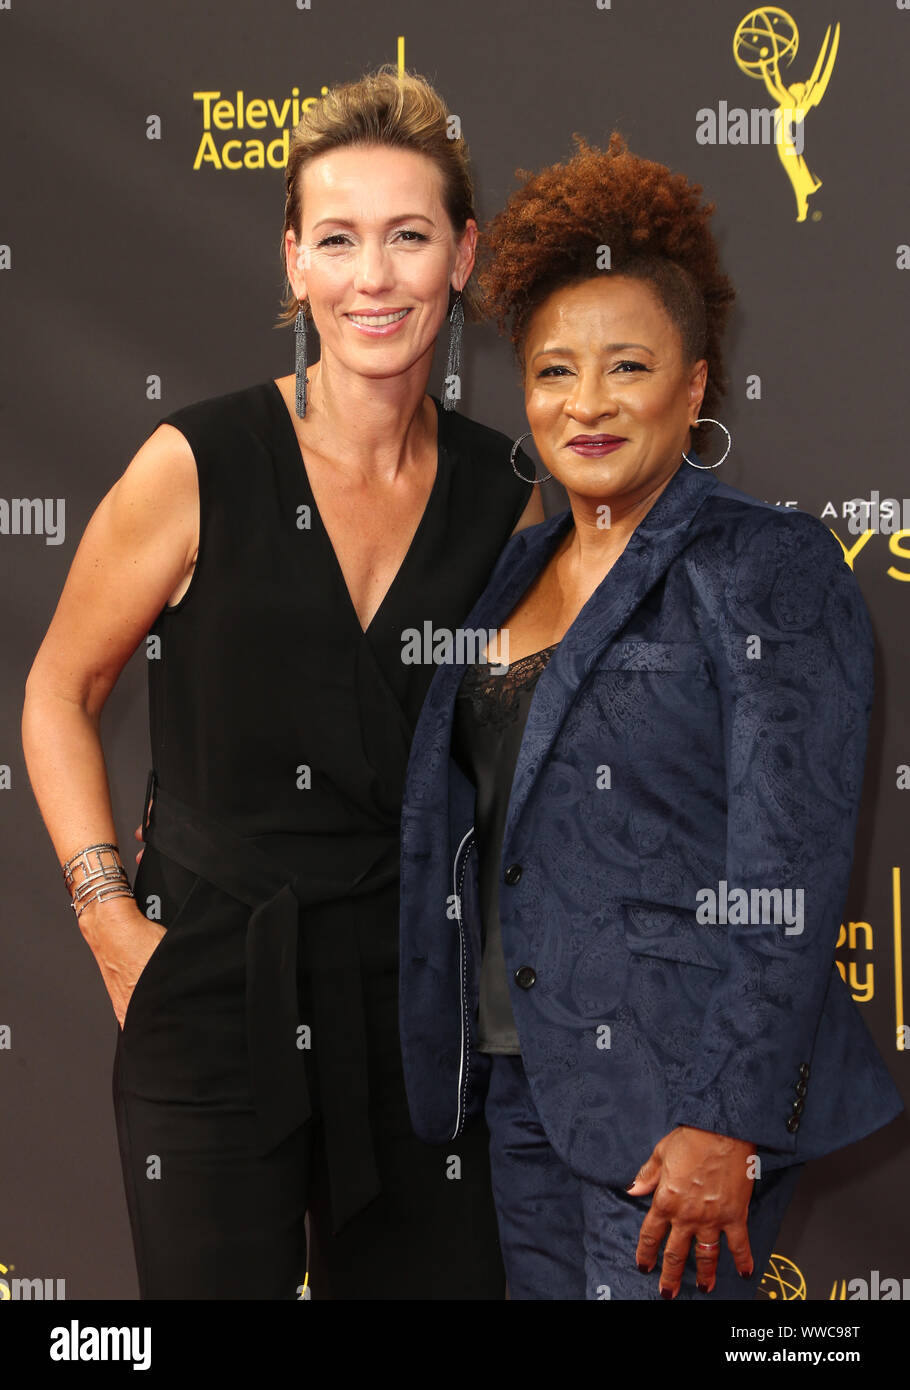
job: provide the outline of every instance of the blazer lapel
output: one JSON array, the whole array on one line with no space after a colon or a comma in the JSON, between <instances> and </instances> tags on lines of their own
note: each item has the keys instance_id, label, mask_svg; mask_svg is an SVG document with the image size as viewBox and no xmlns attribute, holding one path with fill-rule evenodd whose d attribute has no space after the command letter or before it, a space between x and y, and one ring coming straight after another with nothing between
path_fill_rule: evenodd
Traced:
<instances>
[{"instance_id":1,"label":"blazer lapel","mask_svg":"<svg viewBox=\"0 0 910 1390\"><path fill-rule=\"evenodd\" d=\"M508 544L513 548L499 572L489 582L473 608L460 625L461 632L481 631L488 636L498 630L544 566L573 521L571 511L567 510L519 533ZM444 664L436 675L426 701L451 717L451 704L468 662L452 661Z\"/></svg>"},{"instance_id":2,"label":"blazer lapel","mask_svg":"<svg viewBox=\"0 0 910 1390\"><path fill-rule=\"evenodd\" d=\"M449 812L450 742L457 690L468 662L452 661L441 664L432 681L421 712L411 749L408 766L409 835L426 839L428 822ZM520 532L510 540L490 580L473 608L460 625L462 631L482 631L486 634L498 630L541 569L572 522L572 512L568 510Z\"/></svg>"},{"instance_id":3,"label":"blazer lapel","mask_svg":"<svg viewBox=\"0 0 910 1390\"><path fill-rule=\"evenodd\" d=\"M582 682L599 661L605 649L688 541L690 523L704 500L717 486L715 475L681 464L657 501L636 528L621 555L567 631L537 683L528 716L515 771L503 840L506 844L513 833L529 795ZM515 603L556 546L535 544L501 594L502 601L516 597L506 608L501 601L491 605L500 624L505 621ZM552 531L557 540L573 522L570 510L554 520L563 523ZM537 562L537 569L525 578L532 560Z\"/></svg>"}]
</instances>

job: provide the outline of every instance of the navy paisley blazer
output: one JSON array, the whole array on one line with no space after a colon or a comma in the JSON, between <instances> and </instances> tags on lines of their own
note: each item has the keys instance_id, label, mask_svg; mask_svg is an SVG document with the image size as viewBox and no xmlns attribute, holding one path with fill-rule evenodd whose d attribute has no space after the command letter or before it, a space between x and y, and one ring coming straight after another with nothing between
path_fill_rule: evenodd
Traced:
<instances>
[{"instance_id":1,"label":"navy paisley blazer","mask_svg":"<svg viewBox=\"0 0 910 1390\"><path fill-rule=\"evenodd\" d=\"M500 915L512 1006L531 1092L550 1143L577 1176L624 1188L664 1134L683 1123L752 1142L766 1169L794 1164L850 1143L890 1121L904 1107L833 959L850 873L873 686L873 638L865 604L838 542L823 523L807 513L766 504L682 463L557 648L536 687L514 776L500 864ZM431 1143L454 1137L483 1104L490 1059L475 1048L481 938L472 787L449 754L453 712L464 663L453 660L436 671L412 742L402 814L400 1026L407 1089L414 1130ZM568 510L511 538L464 629L496 629L503 623L573 522ZM744 923L699 909L705 890L730 896L736 888L757 904ZM802 913L787 926L752 891L802 889Z\"/></svg>"}]
</instances>

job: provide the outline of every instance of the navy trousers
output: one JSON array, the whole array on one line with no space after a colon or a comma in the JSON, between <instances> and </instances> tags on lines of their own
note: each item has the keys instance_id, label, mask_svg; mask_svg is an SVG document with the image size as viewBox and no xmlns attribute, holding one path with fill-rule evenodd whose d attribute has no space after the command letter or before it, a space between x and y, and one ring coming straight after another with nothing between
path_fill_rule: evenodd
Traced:
<instances>
[{"instance_id":1,"label":"navy trousers","mask_svg":"<svg viewBox=\"0 0 910 1390\"><path fill-rule=\"evenodd\" d=\"M502 1250L511 1300L658 1300L662 1254L650 1275L638 1272L635 1256L641 1225L652 1200L576 1177L554 1151L547 1138L531 1094L520 1056L494 1055L484 1113L490 1134L490 1161ZM711 1300L753 1300L769 1261L784 1212L805 1164L798 1164L772 1171L754 1183L747 1225L754 1262L753 1276L745 1281L737 1272L722 1234L715 1286L708 1296L697 1291L694 1251L687 1262L677 1299Z\"/></svg>"}]
</instances>

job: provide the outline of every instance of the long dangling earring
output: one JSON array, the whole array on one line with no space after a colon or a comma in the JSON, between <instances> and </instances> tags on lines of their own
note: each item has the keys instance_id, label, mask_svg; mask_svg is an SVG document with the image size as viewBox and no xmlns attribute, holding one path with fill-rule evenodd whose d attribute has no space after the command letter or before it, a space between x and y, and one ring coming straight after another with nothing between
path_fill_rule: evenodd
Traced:
<instances>
[{"instance_id":1,"label":"long dangling earring","mask_svg":"<svg viewBox=\"0 0 910 1390\"><path fill-rule=\"evenodd\" d=\"M523 440L531 436L532 432L529 431L522 435L514 442L510 455L510 459L513 470L519 478L526 482L537 484L549 480L552 476L549 472L542 478L535 477L530 479L521 474L516 465L515 460L515 456Z\"/></svg>"},{"instance_id":2,"label":"long dangling earring","mask_svg":"<svg viewBox=\"0 0 910 1390\"><path fill-rule=\"evenodd\" d=\"M307 335L306 316L303 306L305 301L300 300L298 314L295 321L295 363L296 385L296 411L299 418L305 418L307 401Z\"/></svg>"},{"instance_id":3,"label":"long dangling earring","mask_svg":"<svg viewBox=\"0 0 910 1390\"><path fill-rule=\"evenodd\" d=\"M443 404L446 410L454 410L461 394L460 385L461 361L461 341L464 322L464 311L461 291L458 290L449 317L450 331L445 378L445 388Z\"/></svg>"},{"instance_id":4,"label":"long dangling earring","mask_svg":"<svg viewBox=\"0 0 910 1390\"><path fill-rule=\"evenodd\" d=\"M722 422L714 420L709 417L698 418L695 422L695 426L707 423L712 423L717 425L725 432L728 441L726 450L722 456L716 463L707 465L694 463L689 459L684 451L682 451L682 457L688 464L694 468L702 470L709 470L720 466L726 458L730 450L732 443L732 438L728 429Z\"/></svg>"}]
</instances>

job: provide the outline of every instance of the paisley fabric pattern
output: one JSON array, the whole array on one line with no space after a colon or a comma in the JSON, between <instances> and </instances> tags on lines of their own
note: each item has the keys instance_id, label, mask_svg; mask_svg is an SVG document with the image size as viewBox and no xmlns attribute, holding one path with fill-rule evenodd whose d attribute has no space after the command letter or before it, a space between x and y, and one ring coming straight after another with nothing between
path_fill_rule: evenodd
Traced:
<instances>
[{"instance_id":1,"label":"paisley fabric pattern","mask_svg":"<svg viewBox=\"0 0 910 1390\"><path fill-rule=\"evenodd\" d=\"M768 1169L803 1161L859 1139L900 1113L902 1101L832 960L850 874L873 688L873 637L865 604L838 542L822 522L797 510L775 508L682 464L553 654L535 689L513 782L501 863L500 912L511 999L530 1088L551 1144L573 1173L624 1186L661 1137L681 1123L735 1136L754 1144ZM473 1048L479 939L472 790L449 754L453 707L465 666L441 665L430 687L411 749L402 818L401 1031L412 1120L423 1138L442 1143L481 1107L489 1069ZM502 625L574 521L568 510L512 538L464 627L490 629ZM736 889L750 905L747 921L722 908ZM772 910L789 899L797 914Z\"/></svg>"}]
</instances>

